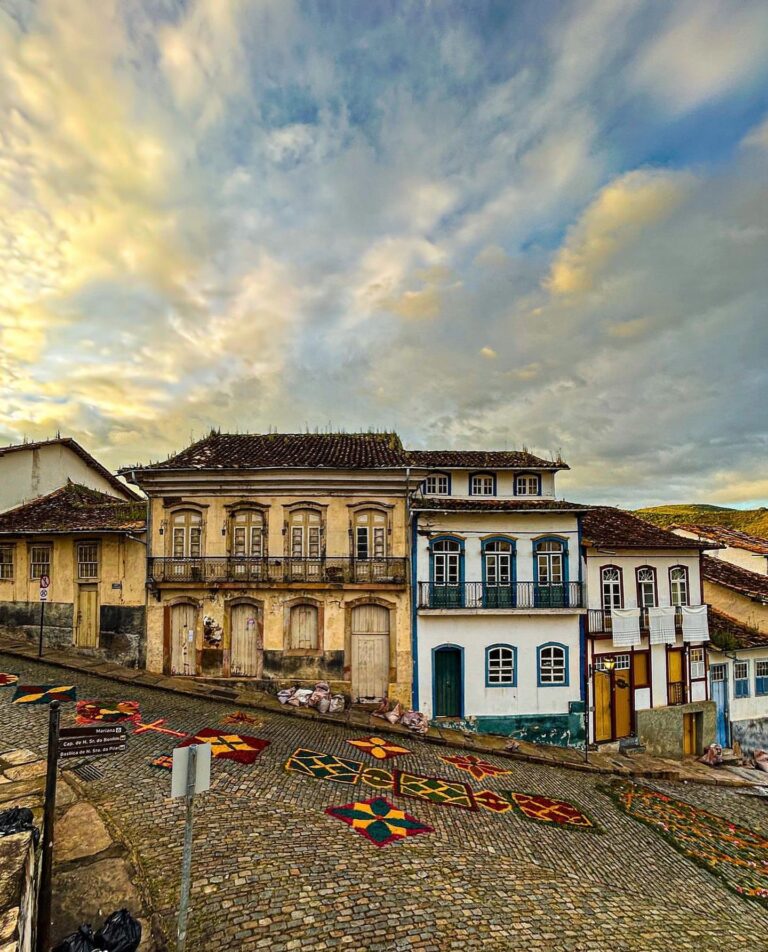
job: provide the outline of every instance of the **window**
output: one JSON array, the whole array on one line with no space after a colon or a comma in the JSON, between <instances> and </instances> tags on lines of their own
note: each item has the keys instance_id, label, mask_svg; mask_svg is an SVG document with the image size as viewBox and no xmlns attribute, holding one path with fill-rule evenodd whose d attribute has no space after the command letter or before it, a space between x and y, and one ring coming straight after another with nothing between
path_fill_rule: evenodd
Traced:
<instances>
[{"instance_id":1,"label":"window","mask_svg":"<svg viewBox=\"0 0 768 952\"><path fill-rule=\"evenodd\" d=\"M704 649L700 647L690 649L689 657L690 667L690 675L692 680L696 680L705 679L706 673Z\"/></svg>"},{"instance_id":2,"label":"window","mask_svg":"<svg viewBox=\"0 0 768 952\"><path fill-rule=\"evenodd\" d=\"M440 473L428 475L425 481L424 488L425 493L437 495L450 495L450 479L448 474Z\"/></svg>"},{"instance_id":3,"label":"window","mask_svg":"<svg viewBox=\"0 0 768 952\"><path fill-rule=\"evenodd\" d=\"M710 668L711 681L716 682L721 682L726 680L726 664L713 664Z\"/></svg>"},{"instance_id":4,"label":"window","mask_svg":"<svg viewBox=\"0 0 768 952\"><path fill-rule=\"evenodd\" d=\"M99 558L98 543L94 542L77 543L77 575L78 579L83 580L97 579L99 572Z\"/></svg>"},{"instance_id":5,"label":"window","mask_svg":"<svg viewBox=\"0 0 768 952\"><path fill-rule=\"evenodd\" d=\"M0 548L0 580L12 580L14 577L14 547L11 545L2 545Z\"/></svg>"},{"instance_id":6,"label":"window","mask_svg":"<svg viewBox=\"0 0 768 952\"><path fill-rule=\"evenodd\" d=\"M623 599L622 594L622 578L621 569L614 566L604 566L601 570L602 596L602 603L605 614L609 616L613 608L622 608Z\"/></svg>"},{"instance_id":7,"label":"window","mask_svg":"<svg viewBox=\"0 0 768 952\"><path fill-rule=\"evenodd\" d=\"M683 606L689 604L688 595L688 569L683 566L675 566L670 569L670 592L671 604L674 606Z\"/></svg>"},{"instance_id":8,"label":"window","mask_svg":"<svg viewBox=\"0 0 768 952\"><path fill-rule=\"evenodd\" d=\"M562 585L564 578L564 546L562 542L554 540L540 542L536 546L537 581L540 586L553 585Z\"/></svg>"},{"instance_id":9,"label":"window","mask_svg":"<svg viewBox=\"0 0 768 952\"><path fill-rule=\"evenodd\" d=\"M515 495L540 495L540 476L533 474L521 474L516 477L515 486Z\"/></svg>"},{"instance_id":10,"label":"window","mask_svg":"<svg viewBox=\"0 0 768 952\"><path fill-rule=\"evenodd\" d=\"M749 697L749 663L746 661L734 663L734 696L738 698Z\"/></svg>"},{"instance_id":11,"label":"window","mask_svg":"<svg viewBox=\"0 0 768 952\"><path fill-rule=\"evenodd\" d=\"M768 660L755 660L755 691L756 695L764 695L768 694Z\"/></svg>"},{"instance_id":12,"label":"window","mask_svg":"<svg viewBox=\"0 0 768 952\"><path fill-rule=\"evenodd\" d=\"M384 558L386 553L387 516L385 512L374 510L362 510L355 513L354 518L354 554L356 559Z\"/></svg>"},{"instance_id":13,"label":"window","mask_svg":"<svg viewBox=\"0 0 768 952\"><path fill-rule=\"evenodd\" d=\"M307 604L298 604L290 608L289 650L300 651L313 651L318 649L318 609L315 605Z\"/></svg>"},{"instance_id":14,"label":"window","mask_svg":"<svg viewBox=\"0 0 768 952\"><path fill-rule=\"evenodd\" d=\"M470 475L470 495L491 496L495 495L495 478L494 474L479 473Z\"/></svg>"},{"instance_id":15,"label":"window","mask_svg":"<svg viewBox=\"0 0 768 952\"><path fill-rule=\"evenodd\" d=\"M634 688L645 688L650 686L649 655L647 652L636 652L633 657Z\"/></svg>"},{"instance_id":16,"label":"window","mask_svg":"<svg viewBox=\"0 0 768 952\"><path fill-rule=\"evenodd\" d=\"M499 686L512 687L516 686L516 649L509 646L494 646L486 649L486 686Z\"/></svg>"},{"instance_id":17,"label":"window","mask_svg":"<svg viewBox=\"0 0 768 952\"><path fill-rule=\"evenodd\" d=\"M489 587L508 586L512 583L513 570L514 546L512 542L505 540L491 540L483 544L484 572L485 585Z\"/></svg>"},{"instance_id":18,"label":"window","mask_svg":"<svg viewBox=\"0 0 768 952\"><path fill-rule=\"evenodd\" d=\"M322 519L321 513L315 510L305 509L292 510L289 517L290 535L290 557L296 559L319 559L321 555L321 541Z\"/></svg>"},{"instance_id":19,"label":"window","mask_svg":"<svg viewBox=\"0 0 768 952\"><path fill-rule=\"evenodd\" d=\"M174 558L199 558L201 554L202 532L202 517L199 512L192 510L177 510L172 517L172 554Z\"/></svg>"},{"instance_id":20,"label":"window","mask_svg":"<svg viewBox=\"0 0 768 952\"><path fill-rule=\"evenodd\" d=\"M263 554L264 524L264 515L258 510L239 510L230 517L230 533L231 555L236 558L261 558Z\"/></svg>"},{"instance_id":21,"label":"window","mask_svg":"<svg viewBox=\"0 0 768 952\"><path fill-rule=\"evenodd\" d=\"M657 603L656 596L656 574L654 568L647 566L637 568L636 574L638 607L642 608L649 607L655 607Z\"/></svg>"},{"instance_id":22,"label":"window","mask_svg":"<svg viewBox=\"0 0 768 952\"><path fill-rule=\"evenodd\" d=\"M537 651L538 657L539 686L566 686L568 682L568 650L566 646L555 644L548 644L539 647Z\"/></svg>"},{"instance_id":23,"label":"window","mask_svg":"<svg viewBox=\"0 0 768 952\"><path fill-rule=\"evenodd\" d=\"M44 575L50 576L51 572L51 545L37 545L30 547L30 578L33 580L39 579Z\"/></svg>"},{"instance_id":24,"label":"window","mask_svg":"<svg viewBox=\"0 0 768 952\"><path fill-rule=\"evenodd\" d=\"M608 670L606 667L606 660L614 660L613 670L629 670L631 665L629 654L610 656L611 655L602 656L596 656L594 664L594 669L601 671Z\"/></svg>"},{"instance_id":25,"label":"window","mask_svg":"<svg viewBox=\"0 0 768 952\"><path fill-rule=\"evenodd\" d=\"M458 540L450 539L443 539L435 542L432 547L433 559L433 581L435 585L458 586L461 579L461 544Z\"/></svg>"}]
</instances>

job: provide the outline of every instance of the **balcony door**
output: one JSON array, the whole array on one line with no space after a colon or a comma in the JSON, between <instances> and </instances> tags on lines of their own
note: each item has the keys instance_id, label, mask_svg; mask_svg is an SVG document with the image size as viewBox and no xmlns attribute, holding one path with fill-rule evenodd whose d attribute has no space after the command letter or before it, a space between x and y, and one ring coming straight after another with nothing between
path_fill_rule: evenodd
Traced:
<instances>
[{"instance_id":1,"label":"balcony door","mask_svg":"<svg viewBox=\"0 0 768 952\"><path fill-rule=\"evenodd\" d=\"M462 594L462 561L463 555L461 542L455 539L442 539L434 542L432 546L432 563L431 594L430 603L433 608L454 608L461 607L463 602Z\"/></svg>"},{"instance_id":2,"label":"balcony door","mask_svg":"<svg viewBox=\"0 0 768 952\"><path fill-rule=\"evenodd\" d=\"M322 517L320 512L310 509L295 509L290 514L289 554L290 558L289 576L296 579L319 580L321 575L321 557Z\"/></svg>"},{"instance_id":3,"label":"balcony door","mask_svg":"<svg viewBox=\"0 0 768 952\"><path fill-rule=\"evenodd\" d=\"M564 543L559 540L542 540L535 545L535 567L534 608L561 608L568 607L565 588L566 578L566 556Z\"/></svg>"},{"instance_id":4,"label":"balcony door","mask_svg":"<svg viewBox=\"0 0 768 952\"><path fill-rule=\"evenodd\" d=\"M513 567L514 551L513 542L506 540L489 540L483 546L483 608L509 608L514 607L515 603L513 579Z\"/></svg>"},{"instance_id":5,"label":"balcony door","mask_svg":"<svg viewBox=\"0 0 768 952\"><path fill-rule=\"evenodd\" d=\"M263 633L262 612L260 607L250 603L233 605L230 610L230 676L261 677L263 668Z\"/></svg>"}]
</instances>

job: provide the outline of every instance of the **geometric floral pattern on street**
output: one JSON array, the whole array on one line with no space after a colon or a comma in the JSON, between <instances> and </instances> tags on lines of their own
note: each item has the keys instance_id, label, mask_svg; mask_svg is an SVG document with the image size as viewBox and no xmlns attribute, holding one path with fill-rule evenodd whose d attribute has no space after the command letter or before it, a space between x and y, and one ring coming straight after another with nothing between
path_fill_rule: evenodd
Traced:
<instances>
[{"instance_id":1,"label":"geometric floral pattern on street","mask_svg":"<svg viewBox=\"0 0 768 952\"><path fill-rule=\"evenodd\" d=\"M378 790L393 790L394 786L394 773L383 768L375 767L364 767L360 777L360 782Z\"/></svg>"},{"instance_id":2,"label":"geometric floral pattern on street","mask_svg":"<svg viewBox=\"0 0 768 952\"><path fill-rule=\"evenodd\" d=\"M479 781L489 776L498 776L512 773L507 769L495 766L481 759L474 755L455 755L453 756L441 756L441 760L461 770L469 773L475 780Z\"/></svg>"},{"instance_id":3,"label":"geometric floral pattern on street","mask_svg":"<svg viewBox=\"0 0 768 952\"><path fill-rule=\"evenodd\" d=\"M226 759L245 764L251 764L270 743L270 741L246 735L226 732L220 729L205 728L182 741L177 747L185 747L200 743L210 743L212 748L211 757Z\"/></svg>"},{"instance_id":4,"label":"geometric floral pattern on street","mask_svg":"<svg viewBox=\"0 0 768 952\"><path fill-rule=\"evenodd\" d=\"M151 766L166 770L172 770L173 764L173 758L169 755L162 755L155 758L151 761Z\"/></svg>"},{"instance_id":5,"label":"geometric floral pattern on street","mask_svg":"<svg viewBox=\"0 0 768 952\"><path fill-rule=\"evenodd\" d=\"M110 707L103 707L97 701L77 701L75 721L79 724L106 723L118 723L128 721L138 724L141 720L139 703L135 701L121 701Z\"/></svg>"},{"instance_id":6,"label":"geometric floral pattern on street","mask_svg":"<svg viewBox=\"0 0 768 952\"><path fill-rule=\"evenodd\" d=\"M574 805L568 802L543 796L510 791L502 791L503 795L524 816L529 819L548 824L583 828L596 830L597 828L593 821Z\"/></svg>"},{"instance_id":7,"label":"geometric floral pattern on street","mask_svg":"<svg viewBox=\"0 0 768 952\"><path fill-rule=\"evenodd\" d=\"M56 700L63 702L76 702L76 686L60 686L49 684L43 685L18 685L14 694L13 703L20 704L46 704Z\"/></svg>"},{"instance_id":8,"label":"geometric floral pattern on street","mask_svg":"<svg viewBox=\"0 0 768 952\"><path fill-rule=\"evenodd\" d=\"M421 776L396 769L394 793L402 796L425 800L438 804L459 807L470 810L477 810L473 792L467 784L459 781L452 781L435 777Z\"/></svg>"},{"instance_id":9,"label":"geometric floral pattern on street","mask_svg":"<svg viewBox=\"0 0 768 952\"><path fill-rule=\"evenodd\" d=\"M510 801L494 791L487 790L474 793L474 797L477 804L482 808L491 812L500 813L508 812L513 809L513 805Z\"/></svg>"},{"instance_id":10,"label":"geometric floral pattern on street","mask_svg":"<svg viewBox=\"0 0 768 952\"><path fill-rule=\"evenodd\" d=\"M382 796L368 800L357 801L338 807L329 807L325 813L349 825L355 832L364 837L378 847L383 847L390 843L398 841L411 836L434 832L433 828L425 824L389 803Z\"/></svg>"},{"instance_id":11,"label":"geometric floral pattern on street","mask_svg":"<svg viewBox=\"0 0 768 952\"><path fill-rule=\"evenodd\" d=\"M4 673L0 673L0 687L4 687L14 685L18 682L18 676L14 674Z\"/></svg>"},{"instance_id":12,"label":"geometric floral pattern on street","mask_svg":"<svg viewBox=\"0 0 768 952\"><path fill-rule=\"evenodd\" d=\"M354 784L359 781L363 763L358 761L341 758L325 753L299 748L290 757L285 765L285 769L292 772L302 773L317 779L330 780L347 784Z\"/></svg>"},{"instance_id":13,"label":"geometric floral pattern on street","mask_svg":"<svg viewBox=\"0 0 768 952\"><path fill-rule=\"evenodd\" d=\"M372 736L370 737L353 740L348 740L348 743L369 754L375 758L380 760L392 758L404 754L412 753L408 749L386 740L379 737Z\"/></svg>"},{"instance_id":14,"label":"geometric floral pattern on street","mask_svg":"<svg viewBox=\"0 0 768 952\"><path fill-rule=\"evenodd\" d=\"M768 837L691 804L631 783L620 781L602 790L612 797L626 814L654 829L682 854L723 879L727 886L738 894L768 903Z\"/></svg>"}]
</instances>

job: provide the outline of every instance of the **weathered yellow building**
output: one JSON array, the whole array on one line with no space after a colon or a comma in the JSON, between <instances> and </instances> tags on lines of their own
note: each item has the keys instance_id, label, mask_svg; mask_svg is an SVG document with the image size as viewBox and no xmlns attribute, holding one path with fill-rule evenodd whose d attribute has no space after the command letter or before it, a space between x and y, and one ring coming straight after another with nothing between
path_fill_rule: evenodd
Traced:
<instances>
[{"instance_id":1,"label":"weathered yellow building","mask_svg":"<svg viewBox=\"0 0 768 952\"><path fill-rule=\"evenodd\" d=\"M148 541L147 668L155 672L292 683L325 680L354 697L396 697L410 701L411 665L407 495L415 480L399 438L393 434L287 434L233 435L213 433L165 462L124 471L149 497Z\"/></svg>"},{"instance_id":2,"label":"weathered yellow building","mask_svg":"<svg viewBox=\"0 0 768 952\"><path fill-rule=\"evenodd\" d=\"M45 608L44 639L45 646L73 647L83 654L100 657L138 668L144 665L146 529L146 503L137 501L131 502L70 482L57 490L0 514L0 629L36 641L40 632L40 578L46 575L50 580Z\"/></svg>"}]
</instances>

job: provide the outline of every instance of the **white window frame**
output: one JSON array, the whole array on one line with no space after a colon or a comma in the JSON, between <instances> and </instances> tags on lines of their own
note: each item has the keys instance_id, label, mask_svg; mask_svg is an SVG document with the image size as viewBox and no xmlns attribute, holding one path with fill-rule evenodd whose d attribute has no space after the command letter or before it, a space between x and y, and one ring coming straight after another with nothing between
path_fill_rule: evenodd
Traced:
<instances>
[{"instance_id":1,"label":"white window frame","mask_svg":"<svg viewBox=\"0 0 768 952\"><path fill-rule=\"evenodd\" d=\"M705 651L703 647L691 647L689 651L689 658L690 674L691 680L703 680L706 676L706 668Z\"/></svg>"},{"instance_id":2,"label":"white window frame","mask_svg":"<svg viewBox=\"0 0 768 952\"><path fill-rule=\"evenodd\" d=\"M496 645L487 649L486 658L486 682L489 687L516 687L516 652L513 646L501 645Z\"/></svg>"},{"instance_id":3,"label":"white window frame","mask_svg":"<svg viewBox=\"0 0 768 952\"><path fill-rule=\"evenodd\" d=\"M539 650L539 684L546 686L566 686L568 682L568 653L567 648L561 645L543 645ZM556 658L559 653L559 660Z\"/></svg>"},{"instance_id":4,"label":"white window frame","mask_svg":"<svg viewBox=\"0 0 768 952\"><path fill-rule=\"evenodd\" d=\"M533 474L521 474L515 477L515 494L519 496L536 496L540 495L541 477Z\"/></svg>"},{"instance_id":5,"label":"white window frame","mask_svg":"<svg viewBox=\"0 0 768 952\"><path fill-rule=\"evenodd\" d=\"M470 476L470 495L475 496L493 496L495 480L494 475L489 473L477 473Z\"/></svg>"},{"instance_id":6,"label":"white window frame","mask_svg":"<svg viewBox=\"0 0 768 952\"><path fill-rule=\"evenodd\" d=\"M434 495L449 495L449 478L447 474L443 473L435 473L427 476L425 481L424 488L425 494Z\"/></svg>"},{"instance_id":7,"label":"white window frame","mask_svg":"<svg viewBox=\"0 0 768 952\"><path fill-rule=\"evenodd\" d=\"M686 566L677 565L670 568L669 574L670 596L671 605L678 607L689 605L689 572ZM682 573L678 578L673 578L673 573Z\"/></svg>"}]
</instances>

